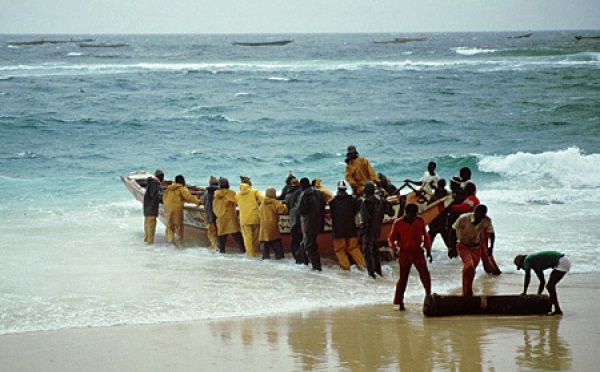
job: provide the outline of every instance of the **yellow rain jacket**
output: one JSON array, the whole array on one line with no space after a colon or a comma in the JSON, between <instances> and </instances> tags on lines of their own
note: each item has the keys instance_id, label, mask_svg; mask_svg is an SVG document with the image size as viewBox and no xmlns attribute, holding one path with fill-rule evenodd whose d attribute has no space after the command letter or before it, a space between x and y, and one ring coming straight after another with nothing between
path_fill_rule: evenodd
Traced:
<instances>
[{"instance_id":1,"label":"yellow rain jacket","mask_svg":"<svg viewBox=\"0 0 600 372\"><path fill-rule=\"evenodd\" d=\"M320 191L324 194L325 201L326 205L333 197L333 193L326 187L322 185L321 184L322 179L320 178L316 178L315 181L315 188Z\"/></svg>"},{"instance_id":2,"label":"yellow rain jacket","mask_svg":"<svg viewBox=\"0 0 600 372\"><path fill-rule=\"evenodd\" d=\"M277 199L270 197L266 197L261 205L259 209L260 221L259 241L263 241L268 242L280 239L279 220L279 214L283 214L288 212L288 209L286 205Z\"/></svg>"},{"instance_id":3,"label":"yellow rain jacket","mask_svg":"<svg viewBox=\"0 0 600 372\"><path fill-rule=\"evenodd\" d=\"M228 189L220 189L215 191L213 203L213 211L216 217L217 231L219 236L235 233L240 231L236 209L236 195L235 191Z\"/></svg>"},{"instance_id":4,"label":"yellow rain jacket","mask_svg":"<svg viewBox=\"0 0 600 372\"><path fill-rule=\"evenodd\" d=\"M347 163L345 173L345 177L348 182L358 195L362 194L364 188L364 184L369 181L373 182L377 184L381 182L370 164L369 160L363 157L358 157Z\"/></svg>"},{"instance_id":5,"label":"yellow rain jacket","mask_svg":"<svg viewBox=\"0 0 600 372\"><path fill-rule=\"evenodd\" d=\"M200 204L200 200L193 196L185 186L174 182L173 184L169 185L163 196L163 200L166 217L169 225L179 224L183 224L183 207L185 202L197 204Z\"/></svg>"},{"instance_id":6,"label":"yellow rain jacket","mask_svg":"<svg viewBox=\"0 0 600 372\"><path fill-rule=\"evenodd\" d=\"M248 183L240 183L240 191L235 195L236 201L239 207L239 213L240 223L243 225L257 225L260 223L259 216L259 203L262 203L264 199L264 195L259 191L252 188Z\"/></svg>"}]
</instances>

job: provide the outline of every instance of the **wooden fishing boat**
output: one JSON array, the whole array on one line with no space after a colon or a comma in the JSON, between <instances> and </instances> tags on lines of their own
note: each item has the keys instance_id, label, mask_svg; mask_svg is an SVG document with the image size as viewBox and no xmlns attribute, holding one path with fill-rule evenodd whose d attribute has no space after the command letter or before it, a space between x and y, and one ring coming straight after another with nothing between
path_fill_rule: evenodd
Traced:
<instances>
[{"instance_id":1,"label":"wooden fishing boat","mask_svg":"<svg viewBox=\"0 0 600 372\"><path fill-rule=\"evenodd\" d=\"M380 247L387 247L387 239L393 223L398 214L402 214L404 206L410 203L418 204L421 210L420 215L428 224L453 202L452 195L434 202L429 203L414 191L404 195L395 195L387 198L395 210L394 216L385 216L380 235ZM210 246L207 234L206 216L203 205L184 204L184 229L185 245L191 245ZM142 204L146 189L147 179L153 175L144 171L135 171L120 177L129 191ZM326 256L335 256L332 245L331 217L327 206L325 218L325 231L317 237L320 254ZM290 224L289 215L283 213L280 217L279 226L284 250L289 253L291 245ZM192 194L201 200L206 188L192 185L186 185ZM159 219L163 224L167 223L162 204L160 205L159 214ZM233 239L229 236L226 247L238 249ZM162 185L165 189L172 181L165 180ZM360 225L357 215L357 230Z\"/></svg>"},{"instance_id":2,"label":"wooden fishing boat","mask_svg":"<svg viewBox=\"0 0 600 372\"><path fill-rule=\"evenodd\" d=\"M276 41L254 42L232 42L232 45L237 46L250 46L254 47L263 46L284 46L289 44L293 42L293 40L276 40Z\"/></svg>"}]
</instances>

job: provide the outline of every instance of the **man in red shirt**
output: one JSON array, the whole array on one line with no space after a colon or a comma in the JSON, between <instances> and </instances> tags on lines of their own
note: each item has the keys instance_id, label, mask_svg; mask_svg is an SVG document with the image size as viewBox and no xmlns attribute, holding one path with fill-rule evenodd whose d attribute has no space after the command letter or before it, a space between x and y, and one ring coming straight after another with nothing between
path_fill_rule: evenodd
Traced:
<instances>
[{"instance_id":1,"label":"man in red shirt","mask_svg":"<svg viewBox=\"0 0 600 372\"><path fill-rule=\"evenodd\" d=\"M404 310L404 295L408 280L411 268L413 264L419 273L420 279L427 295L431 295L431 280L422 246L426 249L429 262L432 263L431 248L431 241L425 227L425 223L423 219L417 216L418 208L415 204L409 204L406 208L406 212L405 216L396 220L393 225L388 238L388 244L391 249L400 248L397 254L399 265L399 279L396 285L394 304L399 306L400 310Z\"/></svg>"}]
</instances>

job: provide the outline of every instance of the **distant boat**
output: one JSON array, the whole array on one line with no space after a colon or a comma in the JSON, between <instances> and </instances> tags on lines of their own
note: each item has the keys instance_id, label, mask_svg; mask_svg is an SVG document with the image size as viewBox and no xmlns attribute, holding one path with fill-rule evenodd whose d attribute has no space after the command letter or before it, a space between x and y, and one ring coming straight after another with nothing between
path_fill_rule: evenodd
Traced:
<instances>
[{"instance_id":1,"label":"distant boat","mask_svg":"<svg viewBox=\"0 0 600 372\"><path fill-rule=\"evenodd\" d=\"M576 41L577 40L586 39L600 39L600 36L584 36L579 35L575 36Z\"/></svg>"},{"instance_id":2,"label":"distant boat","mask_svg":"<svg viewBox=\"0 0 600 372\"><path fill-rule=\"evenodd\" d=\"M82 43L78 43L79 47L86 48L114 48L130 46L128 44L120 43L112 44L100 43L102 44Z\"/></svg>"},{"instance_id":3,"label":"distant boat","mask_svg":"<svg viewBox=\"0 0 600 372\"><path fill-rule=\"evenodd\" d=\"M527 38L533 35L533 33L531 32L528 33L515 36L509 36L508 38L510 39L514 39Z\"/></svg>"},{"instance_id":4,"label":"distant boat","mask_svg":"<svg viewBox=\"0 0 600 372\"><path fill-rule=\"evenodd\" d=\"M46 43L46 41L42 40L36 40L38 41L33 41L15 42L8 42L8 45L13 46L18 46L37 45L42 45Z\"/></svg>"},{"instance_id":5,"label":"distant boat","mask_svg":"<svg viewBox=\"0 0 600 372\"><path fill-rule=\"evenodd\" d=\"M277 40L277 41L255 42L232 42L232 45L237 46L254 46L252 47L261 46L283 46L289 44L293 42L293 40Z\"/></svg>"},{"instance_id":6,"label":"distant boat","mask_svg":"<svg viewBox=\"0 0 600 372\"><path fill-rule=\"evenodd\" d=\"M41 38L43 39L31 41L15 42L8 42L8 45L13 46L18 46L37 45L52 44L67 43L71 43L92 42L96 40L94 39L75 39L71 38L70 40L48 40Z\"/></svg>"},{"instance_id":7,"label":"distant boat","mask_svg":"<svg viewBox=\"0 0 600 372\"><path fill-rule=\"evenodd\" d=\"M373 42L379 44L398 43L419 42L427 41L429 39L425 37L411 38L405 37L401 37L399 38L394 38L393 40L385 41L375 41Z\"/></svg>"}]
</instances>

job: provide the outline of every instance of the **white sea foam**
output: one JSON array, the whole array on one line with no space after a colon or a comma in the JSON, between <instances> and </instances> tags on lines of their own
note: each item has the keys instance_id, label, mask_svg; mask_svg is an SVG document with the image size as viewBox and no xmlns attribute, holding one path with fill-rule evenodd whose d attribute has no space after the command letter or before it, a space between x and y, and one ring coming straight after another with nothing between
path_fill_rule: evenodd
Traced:
<instances>
[{"instance_id":1,"label":"white sea foam","mask_svg":"<svg viewBox=\"0 0 600 372\"><path fill-rule=\"evenodd\" d=\"M390 302L396 278L393 269L386 269L388 278L374 281L363 272L344 272L334 265L327 265L322 273L317 273L288 259L281 261L263 261L235 253L221 255L202 247L177 250L166 243L161 225L157 235L157 245L149 247L142 244L140 203L130 200L94 207L60 216L29 212L34 220L12 218L3 231L4 247L20 247L2 252L5 283L2 298L3 317L0 323L0 334L25 331L122 324L138 324L260 315L311 310L317 308ZM422 288L415 286L407 294L407 301L418 303L422 296ZM21 231L30 229L28 223L34 223L38 230L36 235L23 238Z\"/></svg>"},{"instance_id":2,"label":"white sea foam","mask_svg":"<svg viewBox=\"0 0 600 372\"><path fill-rule=\"evenodd\" d=\"M530 186L567 188L588 190L600 188L600 174L596 171L600 160L600 154L584 155L578 147L571 147L563 150L545 152L537 154L520 152L504 156L484 156L479 161L479 167L481 171L499 174L513 183L516 177L521 182L526 182Z\"/></svg>"},{"instance_id":3,"label":"white sea foam","mask_svg":"<svg viewBox=\"0 0 600 372\"><path fill-rule=\"evenodd\" d=\"M385 70L411 71L442 70L452 68L466 68L478 71L492 71L519 70L541 67L571 66L599 61L598 54L587 53L582 56L569 58L564 57L524 60L492 60L410 59L394 61L378 61L374 60L352 61L299 61L292 63L288 62L264 61L225 63L148 63L126 64L117 63L113 64L66 64L18 65L0 66L0 73L10 72L11 76L41 76L132 73L139 71L187 71L206 72L214 74L226 72L250 72L254 71L279 72L336 71ZM471 55L494 52L476 49L461 51L466 55Z\"/></svg>"},{"instance_id":4,"label":"white sea foam","mask_svg":"<svg viewBox=\"0 0 600 372\"><path fill-rule=\"evenodd\" d=\"M496 53L495 49L488 48L466 47L457 47L452 49L459 55L472 56L482 54Z\"/></svg>"}]
</instances>

